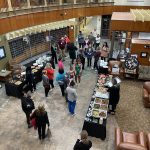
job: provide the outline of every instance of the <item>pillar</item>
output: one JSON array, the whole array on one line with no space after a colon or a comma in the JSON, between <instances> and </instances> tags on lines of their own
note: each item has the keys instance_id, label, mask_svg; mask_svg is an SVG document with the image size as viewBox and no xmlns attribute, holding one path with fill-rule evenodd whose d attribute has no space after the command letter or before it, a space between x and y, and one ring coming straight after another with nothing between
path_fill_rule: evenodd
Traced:
<instances>
[{"instance_id":1,"label":"pillar","mask_svg":"<svg viewBox=\"0 0 150 150\"><path fill-rule=\"evenodd\" d=\"M47 7L47 0L44 0L44 6Z\"/></svg>"},{"instance_id":2,"label":"pillar","mask_svg":"<svg viewBox=\"0 0 150 150\"><path fill-rule=\"evenodd\" d=\"M97 16L97 24L96 29L98 34L101 34L101 24L102 16Z\"/></svg>"},{"instance_id":3,"label":"pillar","mask_svg":"<svg viewBox=\"0 0 150 150\"><path fill-rule=\"evenodd\" d=\"M30 8L31 7L30 0L27 0L27 7Z\"/></svg>"},{"instance_id":4,"label":"pillar","mask_svg":"<svg viewBox=\"0 0 150 150\"><path fill-rule=\"evenodd\" d=\"M62 5L63 1L64 0L59 0L59 5Z\"/></svg>"},{"instance_id":5,"label":"pillar","mask_svg":"<svg viewBox=\"0 0 150 150\"><path fill-rule=\"evenodd\" d=\"M7 0L8 6L8 10L11 11L13 10L11 0Z\"/></svg>"},{"instance_id":6,"label":"pillar","mask_svg":"<svg viewBox=\"0 0 150 150\"><path fill-rule=\"evenodd\" d=\"M115 39L115 31L112 31L112 36L111 45L109 57L112 58L113 55L113 51Z\"/></svg>"},{"instance_id":7,"label":"pillar","mask_svg":"<svg viewBox=\"0 0 150 150\"><path fill-rule=\"evenodd\" d=\"M77 3L76 1L78 0L74 0L74 4L78 4Z\"/></svg>"}]
</instances>

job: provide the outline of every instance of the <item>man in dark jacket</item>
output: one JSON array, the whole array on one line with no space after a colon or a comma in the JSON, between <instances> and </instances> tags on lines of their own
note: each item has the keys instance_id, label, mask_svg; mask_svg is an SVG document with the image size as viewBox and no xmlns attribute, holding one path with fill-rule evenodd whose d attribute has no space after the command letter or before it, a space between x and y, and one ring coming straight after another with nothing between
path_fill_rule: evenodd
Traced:
<instances>
[{"instance_id":1,"label":"man in dark jacket","mask_svg":"<svg viewBox=\"0 0 150 150\"><path fill-rule=\"evenodd\" d=\"M120 85L116 83L118 82L114 79L113 78L112 84L113 82L113 86L108 89L109 95L109 111L113 116L115 114L115 110L120 98Z\"/></svg>"},{"instance_id":2,"label":"man in dark jacket","mask_svg":"<svg viewBox=\"0 0 150 150\"><path fill-rule=\"evenodd\" d=\"M77 47L73 44L75 43L68 43L67 47L67 51L69 51L70 60L71 59L72 59L72 63L73 65L75 58L76 60L76 53Z\"/></svg>"},{"instance_id":3,"label":"man in dark jacket","mask_svg":"<svg viewBox=\"0 0 150 150\"><path fill-rule=\"evenodd\" d=\"M31 97L29 93L25 94L27 93L23 93L23 96L21 98L21 103L22 109L24 112L26 116L28 127L28 128L32 127L30 123L30 114L31 114L33 109L35 109L34 103L32 99L31 98Z\"/></svg>"}]
</instances>

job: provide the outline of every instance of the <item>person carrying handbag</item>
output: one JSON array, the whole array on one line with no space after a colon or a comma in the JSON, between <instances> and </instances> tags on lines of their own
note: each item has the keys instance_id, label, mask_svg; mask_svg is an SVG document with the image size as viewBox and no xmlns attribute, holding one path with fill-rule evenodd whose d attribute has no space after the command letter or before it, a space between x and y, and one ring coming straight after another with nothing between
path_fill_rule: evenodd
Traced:
<instances>
[{"instance_id":1,"label":"person carrying handbag","mask_svg":"<svg viewBox=\"0 0 150 150\"><path fill-rule=\"evenodd\" d=\"M45 90L45 97L49 96L48 95L49 89L50 91L50 86L49 79L47 75L47 71L45 70L44 69L42 73L44 74L42 76L43 86Z\"/></svg>"},{"instance_id":2,"label":"person carrying handbag","mask_svg":"<svg viewBox=\"0 0 150 150\"><path fill-rule=\"evenodd\" d=\"M50 125L47 112L45 110L44 105L39 105L38 107L33 113L30 118L32 120L34 117L35 119L35 120L38 132L39 138L41 140L45 139L46 135L45 133L46 127L46 125L48 125L48 129Z\"/></svg>"}]
</instances>

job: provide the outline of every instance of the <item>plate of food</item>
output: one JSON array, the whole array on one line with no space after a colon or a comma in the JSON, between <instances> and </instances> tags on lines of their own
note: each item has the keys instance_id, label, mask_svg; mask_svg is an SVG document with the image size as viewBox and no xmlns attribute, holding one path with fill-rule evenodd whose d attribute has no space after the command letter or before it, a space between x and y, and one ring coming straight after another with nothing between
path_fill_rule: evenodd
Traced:
<instances>
[{"instance_id":1,"label":"plate of food","mask_svg":"<svg viewBox=\"0 0 150 150\"><path fill-rule=\"evenodd\" d=\"M93 109L92 114L93 117L95 118L99 118L100 117L99 114L99 110Z\"/></svg>"},{"instance_id":2,"label":"plate of food","mask_svg":"<svg viewBox=\"0 0 150 150\"><path fill-rule=\"evenodd\" d=\"M95 103L101 104L102 103L101 99L97 97L96 99L95 97Z\"/></svg>"},{"instance_id":3,"label":"plate of food","mask_svg":"<svg viewBox=\"0 0 150 150\"><path fill-rule=\"evenodd\" d=\"M23 82L20 81L15 82L16 85L19 85Z\"/></svg>"},{"instance_id":4,"label":"plate of food","mask_svg":"<svg viewBox=\"0 0 150 150\"><path fill-rule=\"evenodd\" d=\"M93 107L95 109L99 109L100 108L100 104L96 104L96 102Z\"/></svg>"},{"instance_id":5,"label":"plate of food","mask_svg":"<svg viewBox=\"0 0 150 150\"><path fill-rule=\"evenodd\" d=\"M108 105L104 104L102 105L100 105L100 109L103 110L108 110Z\"/></svg>"},{"instance_id":6,"label":"plate of food","mask_svg":"<svg viewBox=\"0 0 150 150\"><path fill-rule=\"evenodd\" d=\"M108 105L109 104L109 100L107 99L102 99L101 101L101 105L102 104Z\"/></svg>"},{"instance_id":7,"label":"plate of food","mask_svg":"<svg viewBox=\"0 0 150 150\"><path fill-rule=\"evenodd\" d=\"M101 118L105 118L106 120L107 116L107 111L100 110L99 113L99 117Z\"/></svg>"}]
</instances>

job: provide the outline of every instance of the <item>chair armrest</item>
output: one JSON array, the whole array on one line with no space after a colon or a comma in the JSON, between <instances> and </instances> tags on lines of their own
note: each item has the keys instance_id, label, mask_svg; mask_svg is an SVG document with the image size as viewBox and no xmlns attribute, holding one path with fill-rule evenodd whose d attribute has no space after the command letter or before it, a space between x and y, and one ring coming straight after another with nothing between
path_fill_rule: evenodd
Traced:
<instances>
[{"instance_id":1,"label":"chair armrest","mask_svg":"<svg viewBox=\"0 0 150 150\"><path fill-rule=\"evenodd\" d=\"M126 143L121 143L118 145L118 149L116 150L147 150L147 148L138 144L129 143L125 142Z\"/></svg>"},{"instance_id":2,"label":"chair armrest","mask_svg":"<svg viewBox=\"0 0 150 150\"><path fill-rule=\"evenodd\" d=\"M139 144L145 147L146 147L146 136L144 132L139 132Z\"/></svg>"},{"instance_id":3,"label":"chair armrest","mask_svg":"<svg viewBox=\"0 0 150 150\"><path fill-rule=\"evenodd\" d=\"M143 88L143 97L145 98L149 97L149 95L147 90Z\"/></svg>"},{"instance_id":4,"label":"chair armrest","mask_svg":"<svg viewBox=\"0 0 150 150\"><path fill-rule=\"evenodd\" d=\"M149 150L150 150L150 132L147 136L147 141Z\"/></svg>"},{"instance_id":5,"label":"chair armrest","mask_svg":"<svg viewBox=\"0 0 150 150\"><path fill-rule=\"evenodd\" d=\"M116 143L116 147L121 143L123 142L123 138L121 129L120 128L116 128L115 131L115 137Z\"/></svg>"}]
</instances>

